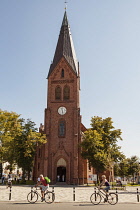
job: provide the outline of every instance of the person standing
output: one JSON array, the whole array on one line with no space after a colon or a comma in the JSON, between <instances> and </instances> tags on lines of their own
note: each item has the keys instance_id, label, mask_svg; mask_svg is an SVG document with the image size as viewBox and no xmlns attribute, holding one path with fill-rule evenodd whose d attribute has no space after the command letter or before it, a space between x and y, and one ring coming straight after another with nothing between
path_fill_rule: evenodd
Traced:
<instances>
[{"instance_id":1,"label":"person standing","mask_svg":"<svg viewBox=\"0 0 140 210\"><path fill-rule=\"evenodd\" d=\"M3 174L2 179L2 184L4 184L5 180L5 176Z\"/></svg>"}]
</instances>

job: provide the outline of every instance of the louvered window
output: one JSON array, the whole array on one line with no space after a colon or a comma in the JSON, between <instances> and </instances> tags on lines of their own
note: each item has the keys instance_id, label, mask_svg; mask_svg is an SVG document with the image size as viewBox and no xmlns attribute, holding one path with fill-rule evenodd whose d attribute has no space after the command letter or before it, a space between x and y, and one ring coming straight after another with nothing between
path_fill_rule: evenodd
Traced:
<instances>
[{"instance_id":1,"label":"louvered window","mask_svg":"<svg viewBox=\"0 0 140 210\"><path fill-rule=\"evenodd\" d=\"M61 87L59 86L58 85L55 89L55 100L61 100Z\"/></svg>"},{"instance_id":2,"label":"louvered window","mask_svg":"<svg viewBox=\"0 0 140 210\"><path fill-rule=\"evenodd\" d=\"M69 86L66 85L64 88L63 93L64 100L69 100L70 98L70 90Z\"/></svg>"}]
</instances>

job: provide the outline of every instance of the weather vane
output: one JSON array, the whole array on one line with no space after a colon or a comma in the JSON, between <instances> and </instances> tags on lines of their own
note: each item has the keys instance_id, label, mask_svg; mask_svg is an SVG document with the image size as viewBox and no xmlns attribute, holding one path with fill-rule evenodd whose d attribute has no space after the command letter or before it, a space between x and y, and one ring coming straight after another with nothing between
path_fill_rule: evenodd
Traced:
<instances>
[{"instance_id":1,"label":"weather vane","mask_svg":"<svg viewBox=\"0 0 140 210\"><path fill-rule=\"evenodd\" d=\"M67 3L69 2L65 1L64 4L65 2L65 11L67 8Z\"/></svg>"}]
</instances>

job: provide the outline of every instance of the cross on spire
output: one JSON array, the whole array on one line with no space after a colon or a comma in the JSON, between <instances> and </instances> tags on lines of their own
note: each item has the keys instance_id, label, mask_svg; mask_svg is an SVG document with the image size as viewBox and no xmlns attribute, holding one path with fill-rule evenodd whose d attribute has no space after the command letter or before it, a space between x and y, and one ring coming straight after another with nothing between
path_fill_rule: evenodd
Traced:
<instances>
[{"instance_id":1,"label":"cross on spire","mask_svg":"<svg viewBox=\"0 0 140 210\"><path fill-rule=\"evenodd\" d=\"M67 8L67 3L69 3L65 0L64 4L65 2L65 12Z\"/></svg>"}]
</instances>

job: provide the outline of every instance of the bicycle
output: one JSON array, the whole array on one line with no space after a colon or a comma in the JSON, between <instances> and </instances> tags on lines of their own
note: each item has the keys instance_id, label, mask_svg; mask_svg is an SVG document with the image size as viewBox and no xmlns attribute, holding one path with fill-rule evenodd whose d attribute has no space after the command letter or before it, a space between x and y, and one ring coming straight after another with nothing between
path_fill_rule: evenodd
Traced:
<instances>
[{"instance_id":1,"label":"bicycle","mask_svg":"<svg viewBox=\"0 0 140 210\"><path fill-rule=\"evenodd\" d=\"M98 205L101 201L103 197L104 201L104 203L107 202L112 205L115 205L118 201L118 195L115 193L111 193L107 194L103 192L105 191L102 191L98 188L97 187L98 191L97 192L95 187L95 191L90 197L91 204L92 202L94 205Z\"/></svg>"},{"instance_id":2,"label":"bicycle","mask_svg":"<svg viewBox=\"0 0 140 210\"><path fill-rule=\"evenodd\" d=\"M34 187L33 188L32 186L31 191L32 192L28 193L27 198L28 202L33 204L33 203L37 202L39 197L42 197L42 195L37 191L41 189L40 188ZM46 191L44 195L44 199L46 203L50 204L54 202L55 198L55 196L54 192L50 191ZM34 188L36 189L33 189Z\"/></svg>"}]
</instances>

